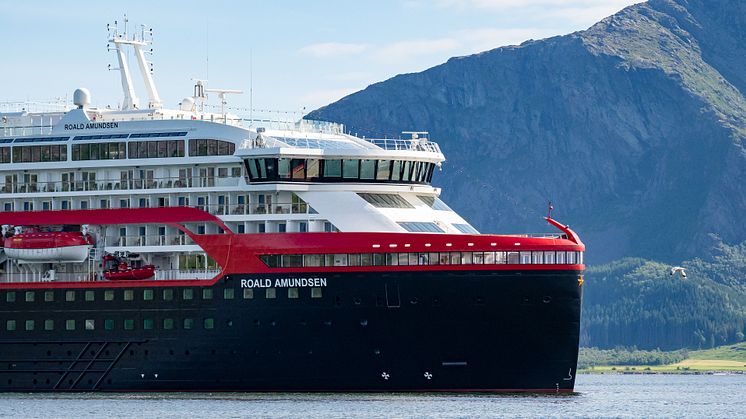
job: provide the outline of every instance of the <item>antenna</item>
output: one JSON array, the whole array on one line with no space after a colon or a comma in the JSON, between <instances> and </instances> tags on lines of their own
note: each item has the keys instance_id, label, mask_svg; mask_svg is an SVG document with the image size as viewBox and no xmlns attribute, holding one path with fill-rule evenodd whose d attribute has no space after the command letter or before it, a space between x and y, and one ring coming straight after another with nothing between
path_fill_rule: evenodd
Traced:
<instances>
[{"instance_id":1,"label":"antenna","mask_svg":"<svg viewBox=\"0 0 746 419\"><path fill-rule=\"evenodd\" d=\"M122 84L124 95L123 110L136 109L139 107L139 102L136 96L127 60L124 51L125 47L130 46L134 51L136 60L148 94L148 108L158 108L162 107L162 102L159 96L152 76L153 70L153 64L145 59L145 52L143 48L152 44L153 31L152 28L146 29L145 25L141 25L140 38L137 33L133 34L131 39L128 38L127 29L128 19L125 14L124 21L124 32L120 34L117 27L116 20L113 27L107 24L110 39L107 48L111 52L110 44L114 43L114 50L116 51L119 63L119 68L112 68L109 64L109 70L119 70L121 74ZM153 54L153 49L149 48L148 54ZM149 35L150 39L146 41L146 35Z\"/></svg>"},{"instance_id":2,"label":"antenna","mask_svg":"<svg viewBox=\"0 0 746 419\"><path fill-rule=\"evenodd\" d=\"M551 219L551 213L554 208L551 201L549 201L548 204L548 213L547 218Z\"/></svg>"},{"instance_id":3,"label":"antenna","mask_svg":"<svg viewBox=\"0 0 746 419\"><path fill-rule=\"evenodd\" d=\"M249 118L252 122L253 120L253 49L250 49L250 99Z\"/></svg>"}]
</instances>

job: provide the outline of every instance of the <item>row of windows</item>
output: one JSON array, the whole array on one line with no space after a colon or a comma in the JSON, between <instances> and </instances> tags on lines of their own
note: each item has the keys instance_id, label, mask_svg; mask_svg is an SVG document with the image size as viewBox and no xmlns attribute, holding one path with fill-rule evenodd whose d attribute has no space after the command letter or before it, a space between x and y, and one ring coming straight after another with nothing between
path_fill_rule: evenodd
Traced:
<instances>
[{"instance_id":1,"label":"row of windows","mask_svg":"<svg viewBox=\"0 0 746 419\"><path fill-rule=\"evenodd\" d=\"M120 159L126 159L126 143L122 142L110 142L106 143L72 144L72 160L76 161L83 160L97 160Z\"/></svg>"},{"instance_id":2,"label":"row of windows","mask_svg":"<svg viewBox=\"0 0 746 419\"><path fill-rule=\"evenodd\" d=\"M179 157L184 157L184 140L165 140L161 141L130 141L128 144L129 159L142 158L156 158Z\"/></svg>"},{"instance_id":3,"label":"row of windows","mask_svg":"<svg viewBox=\"0 0 746 419\"><path fill-rule=\"evenodd\" d=\"M22 300L28 302L34 302L39 298L45 302L55 302L55 291L49 290L41 292L31 291L20 292L8 291L5 296L5 302L10 303ZM114 301L118 298L124 301L135 301L135 290L128 289L124 290L103 290L103 301ZM64 301L72 302L79 298L85 301L96 301L97 292L93 290L78 291L74 290L66 290L64 294ZM173 301L178 294L174 289L164 289L157 295L161 301ZM138 289L138 296L144 301L155 301L157 294L153 289L143 289L141 294ZM181 290L181 299L186 301L195 299L194 288L185 288ZM292 299L300 298L302 292L296 287L287 288L287 298ZM203 288L201 292L201 299L211 301L214 297L214 290L210 288ZM232 300L236 298L236 289L226 287L223 291L223 299ZM277 289L272 287L264 289L264 297L268 299L277 299ZM241 292L242 299L253 299L255 294L253 288L244 288ZM322 298L322 288L313 287L310 292L311 298ZM100 292L97 298L101 298Z\"/></svg>"},{"instance_id":4,"label":"row of windows","mask_svg":"<svg viewBox=\"0 0 746 419\"><path fill-rule=\"evenodd\" d=\"M165 140L161 141L139 141L94 143L72 144L72 161L119 159L185 157L185 151L184 140ZM11 155L14 163L67 161L67 145L59 145L22 146L12 147L0 147L0 163L11 163ZM235 151L235 144L227 141L200 139L189 140L190 156L232 155ZM97 138L126 138L127 134L114 134L110 135L78 136L75 140L81 139L86 140ZM140 138L152 136L179 136L165 133L157 134L132 134L129 138ZM187 133L171 133L185 135ZM65 141L68 137L62 137Z\"/></svg>"},{"instance_id":5,"label":"row of windows","mask_svg":"<svg viewBox=\"0 0 746 419\"><path fill-rule=\"evenodd\" d=\"M169 132L147 133L125 134L100 134L76 136L72 139L75 141L86 140L109 139L136 138L172 137L182 137L187 135L187 132L183 131L181 132ZM13 139L6 139L0 140L0 143L18 143L41 142L56 142L67 141L70 137L65 136L63 137L24 137Z\"/></svg>"},{"instance_id":6,"label":"row of windows","mask_svg":"<svg viewBox=\"0 0 746 419\"><path fill-rule=\"evenodd\" d=\"M22 146L12 147L12 161L15 163L42 162L46 162L67 161L67 145L54 145ZM11 163L3 158L2 163Z\"/></svg>"},{"instance_id":7,"label":"row of windows","mask_svg":"<svg viewBox=\"0 0 746 419\"><path fill-rule=\"evenodd\" d=\"M569 251L491 251L489 252L424 252L390 253L312 254L261 255L261 259L269 268L288 267L294 268L303 267L340 266L403 266L426 265L519 264L583 264L583 252Z\"/></svg>"},{"instance_id":8,"label":"row of windows","mask_svg":"<svg viewBox=\"0 0 746 419\"><path fill-rule=\"evenodd\" d=\"M246 159L245 163L250 180L257 182L282 180L283 181L355 181L361 180L381 182L398 182L427 183L431 182L435 164L426 162L394 160L346 159L313 159L260 158L256 159Z\"/></svg>"},{"instance_id":9,"label":"row of windows","mask_svg":"<svg viewBox=\"0 0 746 419\"><path fill-rule=\"evenodd\" d=\"M87 319L82 322L74 319L69 319L58 322L52 319L48 319L41 322L38 326L36 320L26 320L21 324L15 320L6 320L5 325L5 331L15 331L21 329L27 331L39 330L52 331L58 327L63 328L68 331L83 330L96 330L97 326L96 321L92 319ZM118 326L125 330L136 330L136 323L134 319L124 319ZM172 330L176 328L176 323L174 319L170 318L163 318L161 330ZM143 319L141 328L144 330L151 330L155 329L155 323L153 319ZM104 330L114 330L117 326L117 322L112 319L104 319L103 324ZM183 329L187 330L195 328L195 320L191 318L184 318L182 324ZM214 318L206 318L202 319L203 329L214 329L215 323Z\"/></svg>"},{"instance_id":10,"label":"row of windows","mask_svg":"<svg viewBox=\"0 0 746 419\"><path fill-rule=\"evenodd\" d=\"M189 156L206 156L229 155L233 155L235 151L235 144L231 142L209 139L193 139L189 141Z\"/></svg>"}]
</instances>

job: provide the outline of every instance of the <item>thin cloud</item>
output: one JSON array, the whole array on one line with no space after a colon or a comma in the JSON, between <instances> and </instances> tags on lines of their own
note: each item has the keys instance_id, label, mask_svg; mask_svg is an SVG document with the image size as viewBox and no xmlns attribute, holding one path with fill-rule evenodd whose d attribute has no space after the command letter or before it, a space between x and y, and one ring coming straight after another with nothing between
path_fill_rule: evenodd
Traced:
<instances>
[{"instance_id":1,"label":"thin cloud","mask_svg":"<svg viewBox=\"0 0 746 419\"><path fill-rule=\"evenodd\" d=\"M378 61L395 62L408 59L419 56L424 56L453 51L460 47L461 43L457 40L452 38L440 38L436 39L427 39L407 40L388 44L376 49L372 57Z\"/></svg>"},{"instance_id":2,"label":"thin cloud","mask_svg":"<svg viewBox=\"0 0 746 419\"><path fill-rule=\"evenodd\" d=\"M326 42L324 43L317 43L306 46L300 49L301 53L317 58L324 58L336 56L355 55L363 53L369 46L365 44L334 42Z\"/></svg>"},{"instance_id":3,"label":"thin cloud","mask_svg":"<svg viewBox=\"0 0 746 419\"><path fill-rule=\"evenodd\" d=\"M306 109L314 109L320 106L330 103L335 102L340 99L359 90L359 88L343 88L339 89L331 89L308 91L299 98L300 103L302 103Z\"/></svg>"}]
</instances>

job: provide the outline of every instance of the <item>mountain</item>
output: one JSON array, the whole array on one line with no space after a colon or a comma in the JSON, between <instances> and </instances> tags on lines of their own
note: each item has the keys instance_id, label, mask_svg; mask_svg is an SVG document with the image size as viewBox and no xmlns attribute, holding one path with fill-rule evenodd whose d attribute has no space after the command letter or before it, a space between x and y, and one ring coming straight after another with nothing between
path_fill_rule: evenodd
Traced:
<instances>
[{"instance_id":1,"label":"mountain","mask_svg":"<svg viewBox=\"0 0 746 419\"><path fill-rule=\"evenodd\" d=\"M439 143L448 160L434 182L443 188L443 199L482 232L514 233L547 229L540 220L549 199L555 204L555 217L575 228L588 245L587 260L598 264L628 256L671 262L713 255L718 242L739 243L746 239L746 222L741 220L746 210L746 97L746 2L735 0L652 0L627 8L584 31L451 59L424 72L395 76L310 113L307 118L345 123L350 131L367 136L398 136L404 130L426 130Z\"/></svg>"}]
</instances>

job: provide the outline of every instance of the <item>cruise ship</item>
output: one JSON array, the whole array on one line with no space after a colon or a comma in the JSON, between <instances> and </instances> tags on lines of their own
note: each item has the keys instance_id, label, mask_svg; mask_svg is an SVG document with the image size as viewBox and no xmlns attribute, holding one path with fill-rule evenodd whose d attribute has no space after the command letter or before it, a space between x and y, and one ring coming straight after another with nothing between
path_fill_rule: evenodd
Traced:
<instances>
[{"instance_id":1,"label":"cruise ship","mask_svg":"<svg viewBox=\"0 0 746 419\"><path fill-rule=\"evenodd\" d=\"M483 235L440 199L441 190L431 184L445 158L426 132L407 132L397 139L356 138L336 123L306 120L286 121L240 117L225 111L226 96L236 91L207 88L201 81L174 109L164 108L145 57L149 43L146 31L131 37L111 26L109 44L117 57L124 98L116 107L93 107L87 89L76 89L72 106L43 109L39 104L0 105L0 330L0 391L170 391L573 392L577 362L585 245L568 226L546 216L554 234ZM148 98L140 103L128 61L133 56ZM205 106L208 94L221 100L217 108Z\"/></svg>"}]
</instances>

